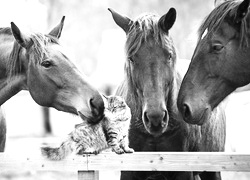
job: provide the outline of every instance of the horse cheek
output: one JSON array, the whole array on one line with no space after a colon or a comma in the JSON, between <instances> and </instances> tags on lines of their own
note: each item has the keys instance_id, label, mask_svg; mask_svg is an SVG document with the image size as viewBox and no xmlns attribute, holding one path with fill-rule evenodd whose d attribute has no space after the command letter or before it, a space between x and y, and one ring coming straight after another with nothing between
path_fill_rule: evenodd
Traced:
<instances>
[{"instance_id":1,"label":"horse cheek","mask_svg":"<svg viewBox=\"0 0 250 180\"><path fill-rule=\"evenodd\" d=\"M54 87L51 85L50 84L46 77L42 76L41 72L38 70L34 68L30 68L28 72L28 77L27 82L29 90L30 93L35 102L43 106L51 106L53 101L53 92L55 92L55 87Z\"/></svg>"}]
</instances>

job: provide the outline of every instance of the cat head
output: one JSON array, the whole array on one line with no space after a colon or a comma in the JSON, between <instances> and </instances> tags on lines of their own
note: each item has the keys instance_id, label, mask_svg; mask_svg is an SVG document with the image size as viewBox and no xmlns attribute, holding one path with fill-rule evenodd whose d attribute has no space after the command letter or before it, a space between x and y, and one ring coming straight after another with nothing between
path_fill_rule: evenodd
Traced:
<instances>
[{"instance_id":1,"label":"cat head","mask_svg":"<svg viewBox=\"0 0 250 180\"><path fill-rule=\"evenodd\" d=\"M106 109L110 110L112 112L126 109L128 107L125 101L122 97L118 96L114 96L114 95L109 96L103 95L104 99L104 104Z\"/></svg>"}]
</instances>

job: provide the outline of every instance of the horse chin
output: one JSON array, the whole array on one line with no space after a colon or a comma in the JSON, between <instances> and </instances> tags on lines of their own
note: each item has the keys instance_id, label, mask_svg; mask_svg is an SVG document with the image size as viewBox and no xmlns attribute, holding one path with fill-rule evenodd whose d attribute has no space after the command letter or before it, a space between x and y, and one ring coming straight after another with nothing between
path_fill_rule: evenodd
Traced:
<instances>
[{"instance_id":1,"label":"horse chin","mask_svg":"<svg viewBox=\"0 0 250 180\"><path fill-rule=\"evenodd\" d=\"M202 113L198 114L197 116L192 118L193 119L184 119L184 121L190 124L202 125L209 121L210 118L212 113L211 108L207 108L203 110Z\"/></svg>"},{"instance_id":2,"label":"horse chin","mask_svg":"<svg viewBox=\"0 0 250 180\"><path fill-rule=\"evenodd\" d=\"M96 124L97 123L103 119L104 115L100 116L86 115L85 115L80 111L78 111L78 115L80 116L83 121L86 121L91 124Z\"/></svg>"},{"instance_id":3,"label":"horse chin","mask_svg":"<svg viewBox=\"0 0 250 180\"><path fill-rule=\"evenodd\" d=\"M161 136L167 129L168 123L166 123L162 122L160 126L155 126L157 127L150 125L145 125L145 127L148 133L155 137Z\"/></svg>"}]
</instances>

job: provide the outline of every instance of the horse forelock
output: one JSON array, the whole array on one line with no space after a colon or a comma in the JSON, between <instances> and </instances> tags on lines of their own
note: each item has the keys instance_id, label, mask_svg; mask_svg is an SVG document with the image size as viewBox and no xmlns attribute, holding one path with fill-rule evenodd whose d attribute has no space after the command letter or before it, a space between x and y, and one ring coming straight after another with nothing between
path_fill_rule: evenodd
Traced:
<instances>
[{"instance_id":1,"label":"horse forelock","mask_svg":"<svg viewBox=\"0 0 250 180\"><path fill-rule=\"evenodd\" d=\"M236 16L238 7L242 1L230 0L224 2L223 3L216 7L214 9L203 21L198 31L198 41L199 41L203 38L203 34L207 31L207 33L211 38L211 36L220 26L226 19L228 17L232 18L234 21L234 19ZM240 45L243 46L248 46L247 39L247 25L246 18L243 18L241 23L240 32Z\"/></svg>"},{"instance_id":2,"label":"horse forelock","mask_svg":"<svg viewBox=\"0 0 250 180\"><path fill-rule=\"evenodd\" d=\"M53 36L41 34L42 33L31 34L31 39L33 43L30 50L28 51L32 51L30 53L34 52L34 59L36 63L41 63L42 61L48 54L47 48L48 44L59 44L59 43L58 39L53 37Z\"/></svg>"},{"instance_id":3,"label":"horse forelock","mask_svg":"<svg viewBox=\"0 0 250 180\"><path fill-rule=\"evenodd\" d=\"M42 61L48 54L46 46L50 43L60 44L59 43L57 39L53 37L48 35L44 35L40 33L34 33L30 35L30 40L31 38L32 43L31 47L26 52L30 58L32 54L32 60L33 60L35 64L39 63L43 62ZM15 41L11 52L9 56L9 60L7 66L8 71L7 74L9 80L11 80L12 77L17 75L21 73L23 69L22 70L23 67L20 56L21 49L24 48L16 41Z\"/></svg>"},{"instance_id":4,"label":"horse forelock","mask_svg":"<svg viewBox=\"0 0 250 180\"><path fill-rule=\"evenodd\" d=\"M42 63L40 62L44 59L43 58L47 56L47 52L46 47L48 45L49 41L49 39L45 36L42 34L33 34L31 35L31 39L33 43L33 44L30 49L29 51L30 55L32 52L34 56L33 55L35 63Z\"/></svg>"},{"instance_id":5,"label":"horse forelock","mask_svg":"<svg viewBox=\"0 0 250 180\"><path fill-rule=\"evenodd\" d=\"M127 33L127 38L125 48L126 53L127 57L131 57L132 56L138 51L141 46L143 42L147 42L148 38L151 37L154 39L155 43L161 45L163 48L168 49L169 52L174 53L175 53L175 51L172 40L168 33L166 33L159 28L158 23L160 17L158 15L150 13L146 13L148 14L143 14L136 19L131 26L131 27L128 34Z\"/></svg>"}]
</instances>

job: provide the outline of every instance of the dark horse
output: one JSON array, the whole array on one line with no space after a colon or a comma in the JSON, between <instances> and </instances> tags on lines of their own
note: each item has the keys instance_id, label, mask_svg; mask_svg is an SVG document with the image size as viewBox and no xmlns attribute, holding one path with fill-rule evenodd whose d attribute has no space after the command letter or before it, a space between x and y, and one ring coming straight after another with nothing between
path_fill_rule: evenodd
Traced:
<instances>
[{"instance_id":1,"label":"dark horse","mask_svg":"<svg viewBox=\"0 0 250 180\"><path fill-rule=\"evenodd\" d=\"M125 63L125 78L123 82L117 89L117 94L124 97L132 112L132 118L129 133L129 138L130 146L136 151L223 151L225 142L225 120L224 111L219 108L215 109L209 121L202 126L190 125L184 122L181 118L176 104L179 87L181 82L181 78L176 68L176 51L171 38L169 32L175 21L176 17L176 10L172 7L168 13L159 18L156 14L144 14L134 21L126 17L121 15L110 9L114 20L127 34L126 47L126 51L127 59ZM161 180L165 179L170 180L191 180L199 176L191 172L122 172L121 177L122 180L135 180L156 179ZM220 172L200 173L201 180L216 180L220 179Z\"/></svg>"},{"instance_id":2,"label":"dark horse","mask_svg":"<svg viewBox=\"0 0 250 180\"><path fill-rule=\"evenodd\" d=\"M199 31L199 36L197 46L195 50L188 70L184 78L179 92L178 101L178 107L181 112L183 117L186 122L194 124L202 124L209 120L212 111L220 102L237 88L246 85L250 83L250 37L249 33L250 29L249 0L239 1L235 1L229 0L217 6L207 17L201 25Z\"/></svg>"},{"instance_id":3,"label":"dark horse","mask_svg":"<svg viewBox=\"0 0 250 180\"><path fill-rule=\"evenodd\" d=\"M86 78L76 67L71 61L63 49L60 45L59 40L63 26L64 20L64 16L59 25L54 28L49 34L44 35L40 33L36 33L28 35L24 34L14 23L11 23L11 28L0 28L0 106L10 98L22 90L28 90L35 102L43 106L52 107L56 108L58 110L79 115L84 119L88 119L89 122L95 122L101 120L103 116L104 104L101 96L97 90L90 85ZM0 108L0 152L4 152L4 147L6 136L6 126L5 119Z\"/></svg>"}]
</instances>

